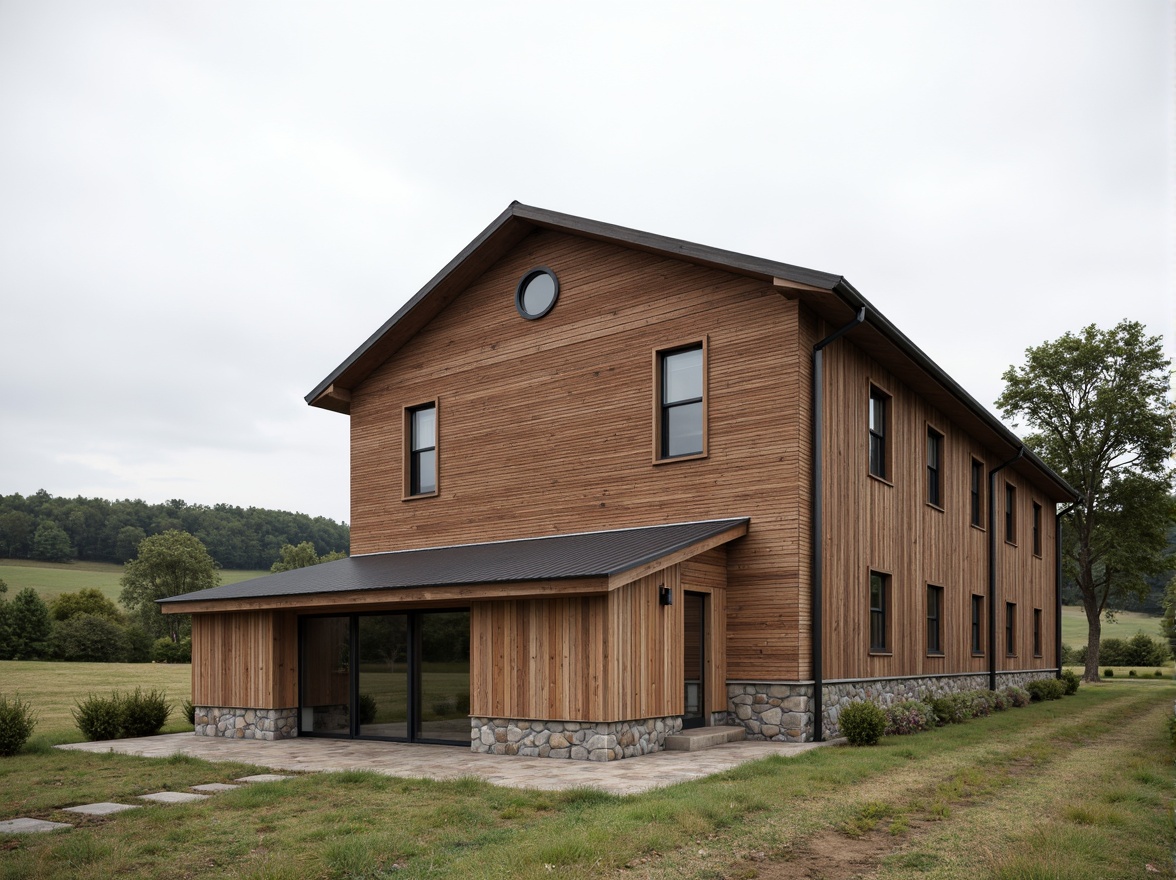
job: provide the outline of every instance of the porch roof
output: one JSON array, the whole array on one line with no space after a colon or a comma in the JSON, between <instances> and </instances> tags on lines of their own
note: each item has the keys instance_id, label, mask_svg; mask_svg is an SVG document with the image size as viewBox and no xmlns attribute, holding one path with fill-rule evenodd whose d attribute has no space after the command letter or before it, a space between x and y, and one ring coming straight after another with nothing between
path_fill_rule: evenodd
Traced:
<instances>
[{"instance_id":1,"label":"porch roof","mask_svg":"<svg viewBox=\"0 0 1176 880\"><path fill-rule=\"evenodd\" d=\"M595 579L609 590L747 533L749 519L745 517L426 548L362 555L158 600L164 611L186 612L188 603L212 603L375 590L383 591L425 588Z\"/></svg>"}]
</instances>

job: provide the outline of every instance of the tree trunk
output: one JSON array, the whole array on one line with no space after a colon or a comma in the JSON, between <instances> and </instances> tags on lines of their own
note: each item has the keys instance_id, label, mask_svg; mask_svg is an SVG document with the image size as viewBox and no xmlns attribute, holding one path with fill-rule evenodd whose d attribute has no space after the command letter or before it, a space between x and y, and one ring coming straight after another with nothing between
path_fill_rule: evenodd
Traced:
<instances>
[{"instance_id":1,"label":"tree trunk","mask_svg":"<svg viewBox=\"0 0 1176 880\"><path fill-rule=\"evenodd\" d=\"M1099 654L1101 638L1101 617L1099 605L1096 600L1084 592L1083 603L1088 625L1088 642L1083 680L1087 682L1096 682L1100 681L1099 672Z\"/></svg>"}]
</instances>

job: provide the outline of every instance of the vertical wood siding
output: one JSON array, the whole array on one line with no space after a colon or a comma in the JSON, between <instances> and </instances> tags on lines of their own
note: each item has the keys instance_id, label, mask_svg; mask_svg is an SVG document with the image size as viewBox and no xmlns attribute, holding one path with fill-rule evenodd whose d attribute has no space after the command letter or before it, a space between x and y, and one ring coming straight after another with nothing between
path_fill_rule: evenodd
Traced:
<instances>
[{"instance_id":1,"label":"vertical wood siding","mask_svg":"<svg viewBox=\"0 0 1176 880\"><path fill-rule=\"evenodd\" d=\"M261 611L193 615L193 704L202 706L256 708L289 708L297 705L297 622L293 613Z\"/></svg>"}]
</instances>

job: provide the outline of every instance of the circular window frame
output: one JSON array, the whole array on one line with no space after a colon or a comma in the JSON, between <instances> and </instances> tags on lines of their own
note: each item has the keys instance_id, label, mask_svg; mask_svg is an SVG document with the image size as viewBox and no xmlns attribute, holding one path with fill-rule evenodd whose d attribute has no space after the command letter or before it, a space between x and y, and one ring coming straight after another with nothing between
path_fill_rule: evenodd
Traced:
<instances>
[{"instance_id":1,"label":"circular window frame","mask_svg":"<svg viewBox=\"0 0 1176 880\"><path fill-rule=\"evenodd\" d=\"M538 320L550 313L559 300L560 290L560 282L554 271L546 266L537 266L523 275L516 288L515 301L516 309L521 317L527 320ZM540 275L545 275L551 278L554 285L554 290L550 303L541 311L537 313L530 313L524 308L523 301L524 293L530 283Z\"/></svg>"}]
</instances>

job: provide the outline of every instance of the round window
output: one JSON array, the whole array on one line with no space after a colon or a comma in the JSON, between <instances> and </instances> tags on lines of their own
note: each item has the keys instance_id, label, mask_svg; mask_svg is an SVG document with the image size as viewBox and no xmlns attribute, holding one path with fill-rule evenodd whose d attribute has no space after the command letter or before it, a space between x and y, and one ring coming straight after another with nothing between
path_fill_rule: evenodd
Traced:
<instances>
[{"instance_id":1,"label":"round window","mask_svg":"<svg viewBox=\"0 0 1176 880\"><path fill-rule=\"evenodd\" d=\"M516 292L516 306L521 316L529 320L534 320L542 317L552 310L558 299L559 291L559 283L553 271L545 267L538 267L525 274L519 283Z\"/></svg>"}]
</instances>

